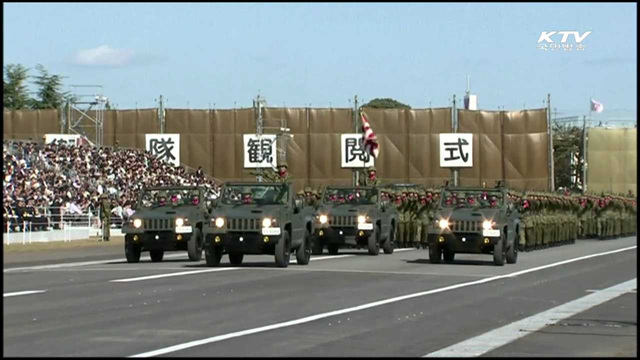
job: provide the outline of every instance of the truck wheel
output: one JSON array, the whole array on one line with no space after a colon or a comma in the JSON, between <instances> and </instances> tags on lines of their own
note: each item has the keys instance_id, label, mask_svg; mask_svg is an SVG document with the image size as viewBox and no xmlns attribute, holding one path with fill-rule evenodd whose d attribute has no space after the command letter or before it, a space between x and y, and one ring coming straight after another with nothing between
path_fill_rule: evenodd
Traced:
<instances>
[{"instance_id":1,"label":"truck wheel","mask_svg":"<svg viewBox=\"0 0 640 360\"><path fill-rule=\"evenodd\" d=\"M229 253L229 259L231 264L234 265L241 265L243 260L244 254L242 253Z\"/></svg>"},{"instance_id":2,"label":"truck wheel","mask_svg":"<svg viewBox=\"0 0 640 360\"><path fill-rule=\"evenodd\" d=\"M305 229L305 231L302 243L296 251L296 256L297 264L302 265L308 265L311 256L310 241L311 243L310 235L308 229Z\"/></svg>"},{"instance_id":3,"label":"truck wheel","mask_svg":"<svg viewBox=\"0 0 640 360\"><path fill-rule=\"evenodd\" d=\"M378 225L376 225L374 229L374 232L369 236L368 241L368 247L369 255L373 255L376 256L379 254L380 246L379 242L380 234L380 230Z\"/></svg>"},{"instance_id":4,"label":"truck wheel","mask_svg":"<svg viewBox=\"0 0 640 360\"><path fill-rule=\"evenodd\" d=\"M455 252L447 249L444 249L443 252L443 256L445 263L452 263L453 261L455 256Z\"/></svg>"},{"instance_id":5,"label":"truck wheel","mask_svg":"<svg viewBox=\"0 0 640 360\"><path fill-rule=\"evenodd\" d=\"M328 251L330 255L337 255L339 250L339 246L336 244L328 244L327 247L328 247Z\"/></svg>"},{"instance_id":6,"label":"truck wheel","mask_svg":"<svg viewBox=\"0 0 640 360\"><path fill-rule=\"evenodd\" d=\"M278 267L288 267L290 259L290 246L289 242L290 238L288 231L285 231L282 237L275 247L275 262Z\"/></svg>"},{"instance_id":7,"label":"truck wheel","mask_svg":"<svg viewBox=\"0 0 640 360\"><path fill-rule=\"evenodd\" d=\"M434 244L428 246L429 252L429 257L430 263L435 264L436 264L440 263L442 255L442 253L438 245Z\"/></svg>"},{"instance_id":8,"label":"truck wheel","mask_svg":"<svg viewBox=\"0 0 640 360\"><path fill-rule=\"evenodd\" d=\"M200 261L202 256L202 234L199 228L196 228L194 234L191 238L188 243L188 256L190 261Z\"/></svg>"},{"instance_id":9,"label":"truck wheel","mask_svg":"<svg viewBox=\"0 0 640 360\"><path fill-rule=\"evenodd\" d=\"M315 255L321 255L323 252L323 247L321 239L318 237L313 237L311 241L312 243L312 254Z\"/></svg>"},{"instance_id":10,"label":"truck wheel","mask_svg":"<svg viewBox=\"0 0 640 360\"><path fill-rule=\"evenodd\" d=\"M389 233L385 242L383 246L384 253L387 254L392 254L394 251L395 241L394 237L395 233L395 231L393 227L391 227Z\"/></svg>"},{"instance_id":11,"label":"truck wheel","mask_svg":"<svg viewBox=\"0 0 640 360\"><path fill-rule=\"evenodd\" d=\"M506 262L509 264L514 264L517 262L518 250L518 246L514 241L508 249L507 248L506 255Z\"/></svg>"},{"instance_id":12,"label":"truck wheel","mask_svg":"<svg viewBox=\"0 0 640 360\"><path fill-rule=\"evenodd\" d=\"M494 246L493 254L494 260L494 265L501 266L505 265L505 241L504 237L501 237L497 244L495 245Z\"/></svg>"},{"instance_id":13,"label":"truck wheel","mask_svg":"<svg viewBox=\"0 0 640 360\"><path fill-rule=\"evenodd\" d=\"M220 263L222 256L223 251L221 246L216 246L212 244L210 244L205 247L205 257L207 266L212 267L218 266Z\"/></svg>"},{"instance_id":14,"label":"truck wheel","mask_svg":"<svg viewBox=\"0 0 640 360\"><path fill-rule=\"evenodd\" d=\"M141 255L141 246L136 244L132 242L126 242L125 245L125 252L126 258L128 263L138 263Z\"/></svg>"},{"instance_id":15,"label":"truck wheel","mask_svg":"<svg viewBox=\"0 0 640 360\"><path fill-rule=\"evenodd\" d=\"M154 262L161 262L163 258L164 252L164 250L152 250L148 251L150 252L151 261Z\"/></svg>"}]
</instances>

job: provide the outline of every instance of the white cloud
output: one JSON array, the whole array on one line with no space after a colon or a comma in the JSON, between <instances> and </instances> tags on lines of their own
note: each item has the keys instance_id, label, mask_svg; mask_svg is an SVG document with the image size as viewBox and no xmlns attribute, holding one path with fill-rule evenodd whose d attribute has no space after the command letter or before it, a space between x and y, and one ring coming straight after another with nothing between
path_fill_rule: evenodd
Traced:
<instances>
[{"instance_id":1,"label":"white cloud","mask_svg":"<svg viewBox=\"0 0 640 360\"><path fill-rule=\"evenodd\" d=\"M134 51L130 49L116 49L112 48L107 45L103 45L96 48L78 51L74 57L74 63L82 65L96 65L119 66L123 66L131 62L133 58Z\"/></svg>"}]
</instances>

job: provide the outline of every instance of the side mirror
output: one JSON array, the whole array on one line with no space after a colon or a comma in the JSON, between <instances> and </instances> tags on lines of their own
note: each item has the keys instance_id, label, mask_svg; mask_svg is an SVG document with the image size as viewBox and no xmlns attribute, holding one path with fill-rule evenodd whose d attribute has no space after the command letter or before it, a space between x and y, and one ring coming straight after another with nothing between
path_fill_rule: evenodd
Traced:
<instances>
[{"instance_id":1,"label":"side mirror","mask_svg":"<svg viewBox=\"0 0 640 360\"><path fill-rule=\"evenodd\" d=\"M302 209L303 205L303 201L300 199L295 199L294 202L294 212L298 212Z\"/></svg>"}]
</instances>

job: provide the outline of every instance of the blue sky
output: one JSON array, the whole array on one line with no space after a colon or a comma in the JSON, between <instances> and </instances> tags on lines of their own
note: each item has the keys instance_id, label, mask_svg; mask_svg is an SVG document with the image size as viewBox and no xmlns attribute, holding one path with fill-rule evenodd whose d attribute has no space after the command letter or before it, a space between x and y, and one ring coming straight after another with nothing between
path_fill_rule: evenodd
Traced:
<instances>
[{"instance_id":1,"label":"blue sky","mask_svg":"<svg viewBox=\"0 0 640 360\"><path fill-rule=\"evenodd\" d=\"M603 103L606 111L593 117L597 119L635 119L637 112L637 5L633 3L569 3L477 4L455 3L334 3L293 4L207 3L93 3L5 3L3 22L4 63L19 63L33 69L40 62L52 73L66 75L65 84L101 84L106 96L121 109L155 107L158 94L165 96L167 108L221 108L250 107L259 90L270 106L351 107L354 94L365 101L378 97L390 97L417 108L449 106L452 95L462 98L466 88L466 74L471 76L471 93L478 95L479 108L487 110L541 108L548 92L558 117L587 114L590 96ZM592 31L583 41L584 51L577 51L573 36L565 43L574 45L572 51L545 51L538 49L537 43L542 31ZM562 36L556 35L552 39L558 45Z\"/></svg>"}]
</instances>

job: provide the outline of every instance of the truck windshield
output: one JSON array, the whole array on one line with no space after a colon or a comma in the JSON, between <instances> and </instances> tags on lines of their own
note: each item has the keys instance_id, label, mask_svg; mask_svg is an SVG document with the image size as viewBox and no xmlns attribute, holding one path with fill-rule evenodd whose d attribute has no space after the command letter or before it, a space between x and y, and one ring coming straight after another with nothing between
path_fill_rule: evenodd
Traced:
<instances>
[{"instance_id":1,"label":"truck windshield","mask_svg":"<svg viewBox=\"0 0 640 360\"><path fill-rule=\"evenodd\" d=\"M323 200L325 204L352 204L357 205L366 204L373 205L377 203L378 197L377 192L372 189L346 188L326 188Z\"/></svg>"},{"instance_id":2,"label":"truck windshield","mask_svg":"<svg viewBox=\"0 0 640 360\"><path fill-rule=\"evenodd\" d=\"M467 190L458 190L452 189L450 190L443 190L441 198L441 206L445 208L498 208L502 207L504 201L502 192L498 191L484 190L475 190L471 191Z\"/></svg>"},{"instance_id":3,"label":"truck windshield","mask_svg":"<svg viewBox=\"0 0 640 360\"><path fill-rule=\"evenodd\" d=\"M203 199L201 199L201 195L199 189L169 189L165 190L144 190L141 197L141 206L145 208L150 208L168 206L173 207L194 206L198 206Z\"/></svg>"},{"instance_id":4,"label":"truck windshield","mask_svg":"<svg viewBox=\"0 0 640 360\"><path fill-rule=\"evenodd\" d=\"M225 187L222 193L222 203L228 205L250 204L261 205L282 205L287 204L289 194L288 193L288 186L282 185L231 185Z\"/></svg>"}]
</instances>

